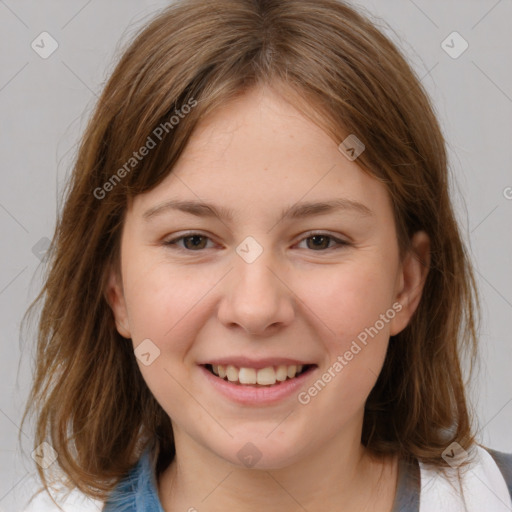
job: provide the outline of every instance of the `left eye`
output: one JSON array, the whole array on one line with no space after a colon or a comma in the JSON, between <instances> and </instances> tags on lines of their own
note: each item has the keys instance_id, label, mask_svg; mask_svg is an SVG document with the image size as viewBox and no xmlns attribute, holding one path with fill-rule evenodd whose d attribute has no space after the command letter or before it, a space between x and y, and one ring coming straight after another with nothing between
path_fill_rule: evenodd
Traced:
<instances>
[{"instance_id":1,"label":"left eye","mask_svg":"<svg viewBox=\"0 0 512 512\"><path fill-rule=\"evenodd\" d=\"M316 251L323 251L338 246L346 246L350 244L329 234L321 233L310 233L308 236L303 238L299 243L306 242L307 244L307 248ZM167 246L175 246L182 250L186 250L190 252L196 251L196 252L206 248L206 242L212 240L208 237L199 233L191 233L186 235L169 240L163 243ZM179 245L182 241L184 245ZM312 241L311 245L308 241Z\"/></svg>"},{"instance_id":2,"label":"left eye","mask_svg":"<svg viewBox=\"0 0 512 512\"><path fill-rule=\"evenodd\" d=\"M349 245L348 243L331 235L322 233L312 233L300 241L307 241L305 242L311 241L313 242L312 247L309 243L307 248L313 248L313 250L324 249L330 249L336 246L345 246ZM329 244L333 241L334 245Z\"/></svg>"}]
</instances>

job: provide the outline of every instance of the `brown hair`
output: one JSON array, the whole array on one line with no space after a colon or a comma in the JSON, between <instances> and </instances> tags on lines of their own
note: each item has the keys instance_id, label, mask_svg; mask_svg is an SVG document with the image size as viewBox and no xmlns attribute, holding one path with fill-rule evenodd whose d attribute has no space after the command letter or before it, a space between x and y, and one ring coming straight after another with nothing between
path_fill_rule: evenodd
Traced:
<instances>
[{"instance_id":1,"label":"brown hair","mask_svg":"<svg viewBox=\"0 0 512 512\"><path fill-rule=\"evenodd\" d=\"M443 467L442 451L454 440L466 448L474 443L461 366L462 355L468 355L472 367L476 354L476 317L478 303L474 279L449 199L447 158L444 139L429 100L419 80L392 42L367 18L348 5L335 0L187 0L171 4L140 32L121 58L104 89L83 137L50 249L45 285L27 313L38 303L43 303L38 329L37 362L33 387L24 420L31 411L37 414L35 446L46 440L58 451L58 462L70 484L101 500L138 459L143 448L158 440L162 466L173 458L174 446L170 420L147 388L136 363L131 345L119 335L105 293L109 270L118 269L121 228L129 199L158 185L172 169L200 119L258 83L272 86L287 98L301 98L296 104L338 142L353 133L367 146L357 161L363 170L383 181L393 202L400 247L403 255L412 234L423 229L431 239L431 262L421 302L406 329L391 339L383 370L366 403L362 441L373 454L394 453ZM128 171L125 164L165 122L167 129L156 147ZM194 102L195 106L171 128L168 120ZM38 467L45 488L51 478Z\"/></svg>"}]
</instances>

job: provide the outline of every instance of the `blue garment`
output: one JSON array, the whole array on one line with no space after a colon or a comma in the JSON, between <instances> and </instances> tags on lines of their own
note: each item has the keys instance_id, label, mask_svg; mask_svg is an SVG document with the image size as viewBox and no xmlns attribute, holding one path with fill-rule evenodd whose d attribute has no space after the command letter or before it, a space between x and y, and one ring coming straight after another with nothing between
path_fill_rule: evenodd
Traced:
<instances>
[{"instance_id":1,"label":"blue garment","mask_svg":"<svg viewBox=\"0 0 512 512\"><path fill-rule=\"evenodd\" d=\"M116 487L106 503L103 512L164 512L159 499L155 474L152 452L148 449L141 457L136 465L130 472ZM392 512L420 512L420 495L421 485L420 466L417 461L410 463L400 460L399 464L398 481L396 494ZM491 456L504 479L510 494L512 497L512 454L486 449Z\"/></svg>"},{"instance_id":2,"label":"blue garment","mask_svg":"<svg viewBox=\"0 0 512 512\"><path fill-rule=\"evenodd\" d=\"M154 468L152 461L152 454L151 450L147 450L141 457L136 465L131 471L116 487L103 508L103 512L164 512L158 496L157 485Z\"/></svg>"}]
</instances>

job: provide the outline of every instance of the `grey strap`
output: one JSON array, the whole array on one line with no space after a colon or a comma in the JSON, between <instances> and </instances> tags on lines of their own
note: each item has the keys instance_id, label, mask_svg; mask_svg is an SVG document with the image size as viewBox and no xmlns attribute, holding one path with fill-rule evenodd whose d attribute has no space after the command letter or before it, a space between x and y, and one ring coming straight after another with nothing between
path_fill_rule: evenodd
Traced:
<instances>
[{"instance_id":1,"label":"grey strap","mask_svg":"<svg viewBox=\"0 0 512 512\"><path fill-rule=\"evenodd\" d=\"M493 458L501 472L507 485L508 490L512 500L512 454L493 450L489 448L485 448Z\"/></svg>"},{"instance_id":2,"label":"grey strap","mask_svg":"<svg viewBox=\"0 0 512 512\"><path fill-rule=\"evenodd\" d=\"M421 484L421 479L419 463L415 458L412 462L401 458L399 461L397 489L393 506L392 512L419 512Z\"/></svg>"}]
</instances>

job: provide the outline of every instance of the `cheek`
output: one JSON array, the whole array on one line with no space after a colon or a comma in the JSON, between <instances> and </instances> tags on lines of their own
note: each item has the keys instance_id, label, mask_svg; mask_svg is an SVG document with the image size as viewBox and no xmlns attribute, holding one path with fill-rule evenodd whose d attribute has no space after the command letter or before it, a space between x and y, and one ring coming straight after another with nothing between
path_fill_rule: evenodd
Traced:
<instances>
[{"instance_id":1,"label":"cheek","mask_svg":"<svg viewBox=\"0 0 512 512\"><path fill-rule=\"evenodd\" d=\"M141 259L133 259L126 271L125 290L134 350L144 340L149 339L158 349L158 356L147 366L139 358L138 363L142 376L153 395L170 417L180 418L183 411L190 410L190 396L185 392L183 387L190 377L188 365L183 364L204 320L199 318L204 309L202 300L206 289L213 287L214 283L211 274L208 278L198 276L196 271L194 278L191 271L174 268L164 262L150 263Z\"/></svg>"},{"instance_id":2,"label":"cheek","mask_svg":"<svg viewBox=\"0 0 512 512\"><path fill-rule=\"evenodd\" d=\"M311 398L320 414L324 407L331 408L333 402L343 404L342 409L333 414L337 417L343 418L361 408L374 385L384 362L388 345L391 322L396 314L393 304L394 281L390 278L393 274L389 266L384 267L380 264L354 263L325 274L325 278L313 277L306 279L301 293L309 310L313 312L310 316L315 323L315 329L319 334L318 339L322 341L327 356L323 366L326 370L320 377L320 381L315 389L305 390L304 402Z\"/></svg>"},{"instance_id":3,"label":"cheek","mask_svg":"<svg viewBox=\"0 0 512 512\"><path fill-rule=\"evenodd\" d=\"M174 350L180 350L180 340L188 338L186 331L192 329L199 324L196 318L194 322L187 321L190 316L197 317L201 310L201 301L207 291L215 286L215 279L210 275L204 274L196 269L181 268L170 265L163 261L152 261L142 258L134 259L126 270L125 291L132 335L135 342L148 338L163 346L172 340Z\"/></svg>"},{"instance_id":4,"label":"cheek","mask_svg":"<svg viewBox=\"0 0 512 512\"><path fill-rule=\"evenodd\" d=\"M322 274L317 273L305 274L299 295L303 300L307 307L321 322L326 339L335 338L340 343L344 343L349 339L355 339L359 333L372 326L392 307L394 291L394 281L390 278L393 274L389 267L385 268L376 264L354 264L343 265ZM378 326L386 335L389 331L389 323L385 322L384 329L379 321Z\"/></svg>"}]
</instances>

